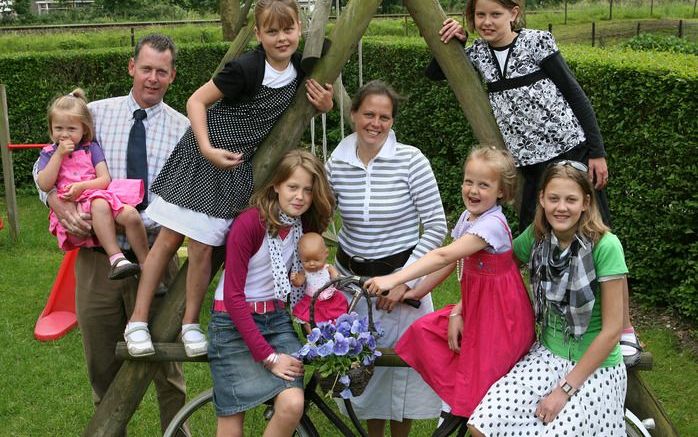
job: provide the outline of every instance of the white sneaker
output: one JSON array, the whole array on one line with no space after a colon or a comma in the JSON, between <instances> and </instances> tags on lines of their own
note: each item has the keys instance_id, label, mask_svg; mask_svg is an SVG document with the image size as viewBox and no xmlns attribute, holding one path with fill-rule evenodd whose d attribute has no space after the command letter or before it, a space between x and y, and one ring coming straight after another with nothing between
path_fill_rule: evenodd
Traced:
<instances>
[{"instance_id":1,"label":"white sneaker","mask_svg":"<svg viewBox=\"0 0 698 437\"><path fill-rule=\"evenodd\" d=\"M136 357L140 357L153 355L155 352L151 339L147 323L143 322L136 322L127 324L124 334L124 338L126 342L129 355Z\"/></svg>"},{"instance_id":2,"label":"white sneaker","mask_svg":"<svg viewBox=\"0 0 698 437\"><path fill-rule=\"evenodd\" d=\"M208 343L204 333L201 329L199 324L187 324L182 326L182 330L180 335L181 340L184 345L186 355L191 358L207 354L208 347Z\"/></svg>"}]
</instances>

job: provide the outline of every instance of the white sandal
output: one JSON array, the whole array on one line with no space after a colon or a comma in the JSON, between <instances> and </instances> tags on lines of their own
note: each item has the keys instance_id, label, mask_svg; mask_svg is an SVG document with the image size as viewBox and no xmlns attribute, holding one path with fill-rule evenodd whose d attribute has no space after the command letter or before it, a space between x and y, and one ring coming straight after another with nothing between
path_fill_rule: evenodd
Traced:
<instances>
[{"instance_id":1,"label":"white sandal","mask_svg":"<svg viewBox=\"0 0 698 437\"><path fill-rule=\"evenodd\" d=\"M183 327L180 336L182 342L184 346L186 355L190 358L199 356L206 355L208 350L208 343L204 333L198 324L192 324L185 327ZM185 334L191 331L196 331L202 335L204 339L199 341L187 341L185 338Z\"/></svg>"},{"instance_id":2,"label":"white sandal","mask_svg":"<svg viewBox=\"0 0 698 437\"><path fill-rule=\"evenodd\" d=\"M151 340L150 334L147 326L136 326L128 329L124 332L124 337L129 355L136 357L141 357L155 354L154 346ZM139 331L144 331L148 338L139 341L131 337L132 334Z\"/></svg>"}]
</instances>

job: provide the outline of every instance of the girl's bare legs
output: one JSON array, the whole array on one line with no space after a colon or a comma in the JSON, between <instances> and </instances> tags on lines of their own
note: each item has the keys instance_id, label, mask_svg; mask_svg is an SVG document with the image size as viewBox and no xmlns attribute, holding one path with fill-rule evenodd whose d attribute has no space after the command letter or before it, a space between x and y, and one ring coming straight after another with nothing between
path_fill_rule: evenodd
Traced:
<instances>
[{"instance_id":1,"label":"girl's bare legs","mask_svg":"<svg viewBox=\"0 0 698 437\"><path fill-rule=\"evenodd\" d=\"M181 234L162 226L160 231L151 250L149 252L142 269L142 273L139 281L134 311L129 322L147 322L150 308L154 294L163 276L169 262L183 242L184 237Z\"/></svg>"},{"instance_id":2,"label":"girl's bare legs","mask_svg":"<svg viewBox=\"0 0 698 437\"><path fill-rule=\"evenodd\" d=\"M112 256L121 252L121 249L118 245L116 237L116 230L111 208L107 201L103 199L94 199L91 204L92 225L96 236L108 256Z\"/></svg>"},{"instance_id":3,"label":"girl's bare legs","mask_svg":"<svg viewBox=\"0 0 698 437\"><path fill-rule=\"evenodd\" d=\"M229 416L221 416L217 418L217 426L216 437L243 437L244 412Z\"/></svg>"},{"instance_id":4,"label":"girl's bare legs","mask_svg":"<svg viewBox=\"0 0 698 437\"><path fill-rule=\"evenodd\" d=\"M482 433L474 427L470 425L468 425L468 429L470 433L473 437L485 437L483 433Z\"/></svg>"},{"instance_id":5,"label":"girl's bare legs","mask_svg":"<svg viewBox=\"0 0 698 437\"><path fill-rule=\"evenodd\" d=\"M211 273L211 258L213 247L197 241L190 239L187 246L188 250L188 266L186 284L186 305L182 324L196 324L199 320L201 306L210 281Z\"/></svg>"},{"instance_id":6,"label":"girl's bare legs","mask_svg":"<svg viewBox=\"0 0 698 437\"><path fill-rule=\"evenodd\" d=\"M402 422L393 420L390 421L390 433L392 437L408 437L411 428L412 420L404 418ZM368 419L367 424L368 435L371 437L384 437L386 420L380 419Z\"/></svg>"},{"instance_id":7,"label":"girl's bare legs","mask_svg":"<svg viewBox=\"0 0 698 437\"><path fill-rule=\"evenodd\" d=\"M147 233L140 215L136 209L129 205L125 205L119 214L115 218L116 223L123 227L128 241L138 260L139 264L144 265L149 251Z\"/></svg>"},{"instance_id":8,"label":"girl's bare legs","mask_svg":"<svg viewBox=\"0 0 698 437\"><path fill-rule=\"evenodd\" d=\"M274 437L291 436L299 423L304 410L304 394L302 389L298 388L289 388L278 394L274 402L274 413L263 434L264 437Z\"/></svg>"}]
</instances>

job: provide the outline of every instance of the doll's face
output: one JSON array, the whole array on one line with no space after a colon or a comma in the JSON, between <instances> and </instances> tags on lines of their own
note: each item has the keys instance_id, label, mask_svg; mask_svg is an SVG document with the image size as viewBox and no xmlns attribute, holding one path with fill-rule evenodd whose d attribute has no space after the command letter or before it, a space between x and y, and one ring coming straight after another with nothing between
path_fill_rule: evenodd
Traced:
<instances>
[{"instance_id":1,"label":"doll's face","mask_svg":"<svg viewBox=\"0 0 698 437\"><path fill-rule=\"evenodd\" d=\"M315 272L321 269L325 265L328 255L328 250L324 244L321 236L319 239L314 238L310 240L304 240L302 239L299 245L299 256L305 271L310 272Z\"/></svg>"}]
</instances>

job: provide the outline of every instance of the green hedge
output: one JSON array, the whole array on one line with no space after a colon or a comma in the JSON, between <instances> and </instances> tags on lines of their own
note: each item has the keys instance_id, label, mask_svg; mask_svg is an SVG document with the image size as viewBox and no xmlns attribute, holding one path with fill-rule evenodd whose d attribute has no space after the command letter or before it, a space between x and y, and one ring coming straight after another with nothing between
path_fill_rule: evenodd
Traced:
<instances>
[{"instance_id":1,"label":"green hedge","mask_svg":"<svg viewBox=\"0 0 698 437\"><path fill-rule=\"evenodd\" d=\"M658 305L669 305L689 317L698 317L698 237L698 188L693 181L698 169L698 116L698 56L635 52L630 50L604 51L586 47L568 46L562 51L594 105L606 143L611 176L609 194L615 231L623 241L634 287L634 299ZM381 78L393 84L406 98L395 125L400 141L420 147L432 162L449 216L454 218L463 207L460 197L461 167L468 148L476 141L446 83L431 83L422 76L422 69L430 57L422 39L366 37L363 44L363 80ZM8 86L12 142L46 142L45 109L51 98L78 85L84 87L92 99L127 93L130 82L126 73L127 50L110 50L0 57L0 81ZM181 111L189 94L207 79L225 50L225 45L185 46L180 49L177 78L165 100ZM30 171L36 152L16 153L15 175L19 183L31 184ZM355 57L347 63L343 74L344 82L350 94L357 88L358 66ZM332 148L339 141L338 110L329 115L329 144Z\"/></svg>"}]
</instances>

